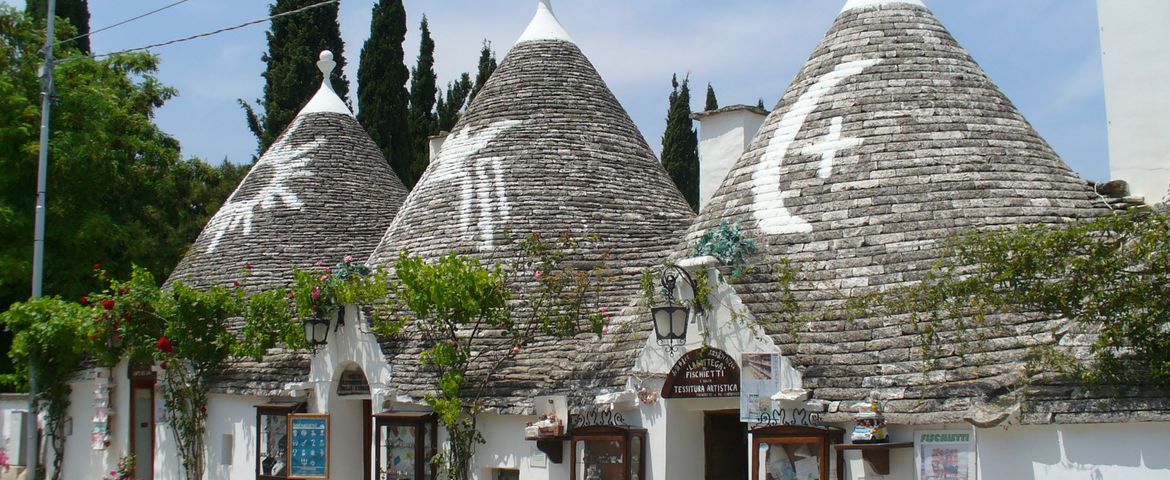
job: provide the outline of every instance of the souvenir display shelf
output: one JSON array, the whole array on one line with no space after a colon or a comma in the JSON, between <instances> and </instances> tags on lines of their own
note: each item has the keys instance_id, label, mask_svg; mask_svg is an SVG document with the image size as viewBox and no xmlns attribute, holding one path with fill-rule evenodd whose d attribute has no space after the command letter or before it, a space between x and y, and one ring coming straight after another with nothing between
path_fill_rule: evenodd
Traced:
<instances>
[{"instance_id":1,"label":"souvenir display shelf","mask_svg":"<svg viewBox=\"0 0 1170 480\"><path fill-rule=\"evenodd\" d=\"M572 443L572 480L641 480L645 478L644 465L646 430L617 427L584 427L573 429L571 437Z\"/></svg>"},{"instance_id":2,"label":"souvenir display shelf","mask_svg":"<svg viewBox=\"0 0 1170 480\"><path fill-rule=\"evenodd\" d=\"M890 469L889 450L897 448L913 448L915 442L892 442L890 443L862 444L844 444L834 445L834 449L840 452L848 450L858 450L862 452L862 457L870 466L876 474L885 475L889 474Z\"/></svg>"},{"instance_id":3,"label":"souvenir display shelf","mask_svg":"<svg viewBox=\"0 0 1170 480\"><path fill-rule=\"evenodd\" d=\"M768 480L760 475L761 469L772 476L772 471L783 472L776 478L783 478L785 474L791 474L803 479L812 478L819 480L829 480L830 446L842 442L845 433L842 429L798 426L776 426L752 429L751 480ZM843 471L843 455L837 455L837 473L840 478Z\"/></svg>"},{"instance_id":4,"label":"souvenir display shelf","mask_svg":"<svg viewBox=\"0 0 1170 480\"><path fill-rule=\"evenodd\" d=\"M382 413L374 416L375 442L375 465L377 469L377 478L388 480L429 480L435 478L437 468L428 461L437 450L437 427L435 414L427 412Z\"/></svg>"}]
</instances>

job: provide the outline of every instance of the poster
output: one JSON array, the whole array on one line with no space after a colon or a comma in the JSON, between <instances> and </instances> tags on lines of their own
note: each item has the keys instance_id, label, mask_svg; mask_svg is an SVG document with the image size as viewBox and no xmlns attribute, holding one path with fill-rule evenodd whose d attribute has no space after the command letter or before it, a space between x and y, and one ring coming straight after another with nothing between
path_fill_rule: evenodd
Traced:
<instances>
[{"instance_id":1,"label":"poster","mask_svg":"<svg viewBox=\"0 0 1170 480\"><path fill-rule=\"evenodd\" d=\"M920 431L915 433L915 446L918 480L975 480L975 467L974 432L970 430L942 430L940 431Z\"/></svg>"},{"instance_id":2,"label":"poster","mask_svg":"<svg viewBox=\"0 0 1170 480\"><path fill-rule=\"evenodd\" d=\"M773 353L743 353L741 357L740 386L740 422L757 423L762 415L770 413L773 409L773 403L772 396L779 392L780 382L781 355Z\"/></svg>"},{"instance_id":3,"label":"poster","mask_svg":"<svg viewBox=\"0 0 1170 480\"><path fill-rule=\"evenodd\" d=\"M289 441L289 448L291 459L291 477L300 478L327 478L329 469L329 415L309 414L291 415L290 421L292 434Z\"/></svg>"}]
</instances>

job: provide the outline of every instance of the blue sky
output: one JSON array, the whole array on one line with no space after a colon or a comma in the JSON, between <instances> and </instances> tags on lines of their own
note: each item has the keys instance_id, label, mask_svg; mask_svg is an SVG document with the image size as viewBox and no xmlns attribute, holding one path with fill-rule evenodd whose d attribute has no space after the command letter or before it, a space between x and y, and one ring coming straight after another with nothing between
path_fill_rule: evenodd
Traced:
<instances>
[{"instance_id":1,"label":"blue sky","mask_svg":"<svg viewBox=\"0 0 1170 480\"><path fill-rule=\"evenodd\" d=\"M609 84L656 152L660 149L671 73L689 74L694 88L693 107L701 107L706 83L712 83L722 106L737 103L755 104L761 96L770 108L785 90L834 19L845 0L739 0L719 3L706 0L553 0L558 18ZM1056 150L1081 176L1098 181L1108 179L1108 152L1096 0L927 0L928 5ZM157 113L159 126L182 141L184 154L217 162L225 158L235 162L247 162L257 146L236 99L259 99L263 88L261 56L266 47L264 24L205 39L156 49L162 59L160 79L181 93ZM531 19L537 0L406 0L410 30L406 47L408 65L412 65L418 49L417 26L423 14L427 15L436 44L436 69L442 83L474 69L482 39L491 40L501 59ZM96 35L91 39L96 53L142 46L266 17L268 1L255 0L192 0L156 15ZM342 0L341 21L351 82L356 76L358 54L368 34L370 11L376 0ZM169 0L90 0L93 28L103 27L173 2ZM24 0L0 0L23 9Z\"/></svg>"}]
</instances>

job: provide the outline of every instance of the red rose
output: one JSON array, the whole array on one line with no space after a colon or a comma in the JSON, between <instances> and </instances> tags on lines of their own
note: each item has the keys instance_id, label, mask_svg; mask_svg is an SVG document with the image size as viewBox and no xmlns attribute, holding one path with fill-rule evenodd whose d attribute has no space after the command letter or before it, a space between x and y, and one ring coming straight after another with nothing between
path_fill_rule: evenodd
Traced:
<instances>
[{"instance_id":1,"label":"red rose","mask_svg":"<svg viewBox=\"0 0 1170 480\"><path fill-rule=\"evenodd\" d=\"M321 292L320 287L314 287L314 288L311 293L310 296L312 300L316 300L320 299L321 295Z\"/></svg>"},{"instance_id":2,"label":"red rose","mask_svg":"<svg viewBox=\"0 0 1170 480\"><path fill-rule=\"evenodd\" d=\"M86 296L82 297L81 297L80 301L81 305L86 306L88 306L90 302L89 298Z\"/></svg>"},{"instance_id":3,"label":"red rose","mask_svg":"<svg viewBox=\"0 0 1170 480\"><path fill-rule=\"evenodd\" d=\"M241 286L241 282L237 281L234 281L233 283L233 287L238 288Z\"/></svg>"},{"instance_id":4,"label":"red rose","mask_svg":"<svg viewBox=\"0 0 1170 480\"><path fill-rule=\"evenodd\" d=\"M160 367L162 370L166 370L167 368L167 362L165 361L161 362L160 363Z\"/></svg>"},{"instance_id":5,"label":"red rose","mask_svg":"<svg viewBox=\"0 0 1170 480\"><path fill-rule=\"evenodd\" d=\"M291 299L295 299L295 293L293 290L289 290L288 293L288 297Z\"/></svg>"},{"instance_id":6,"label":"red rose","mask_svg":"<svg viewBox=\"0 0 1170 480\"><path fill-rule=\"evenodd\" d=\"M159 350L165 353L173 353L174 351L173 347L170 340L167 337L163 336L156 342L155 347Z\"/></svg>"},{"instance_id":7,"label":"red rose","mask_svg":"<svg viewBox=\"0 0 1170 480\"><path fill-rule=\"evenodd\" d=\"M252 264L250 263L246 263L244 267L245 269L250 270L253 268Z\"/></svg>"},{"instance_id":8,"label":"red rose","mask_svg":"<svg viewBox=\"0 0 1170 480\"><path fill-rule=\"evenodd\" d=\"M206 415L207 411L207 407L206 406L202 406L201 408L200 406L200 413Z\"/></svg>"},{"instance_id":9,"label":"red rose","mask_svg":"<svg viewBox=\"0 0 1170 480\"><path fill-rule=\"evenodd\" d=\"M102 263L98 262L97 262L93 264L93 269L96 270L101 270L102 268Z\"/></svg>"},{"instance_id":10,"label":"red rose","mask_svg":"<svg viewBox=\"0 0 1170 480\"><path fill-rule=\"evenodd\" d=\"M106 310L113 310L115 307L115 301L111 299L104 299L101 303L102 307Z\"/></svg>"},{"instance_id":11,"label":"red rose","mask_svg":"<svg viewBox=\"0 0 1170 480\"><path fill-rule=\"evenodd\" d=\"M353 262L353 257L351 256L345 256L343 260L345 262L343 263L349 264Z\"/></svg>"}]
</instances>

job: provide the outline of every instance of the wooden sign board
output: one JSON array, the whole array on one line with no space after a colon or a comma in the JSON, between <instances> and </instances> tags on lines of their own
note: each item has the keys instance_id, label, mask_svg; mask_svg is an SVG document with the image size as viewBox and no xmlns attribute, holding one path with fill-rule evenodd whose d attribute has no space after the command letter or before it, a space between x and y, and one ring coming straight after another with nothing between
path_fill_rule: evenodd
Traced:
<instances>
[{"instance_id":1,"label":"wooden sign board","mask_svg":"<svg viewBox=\"0 0 1170 480\"><path fill-rule=\"evenodd\" d=\"M291 435L289 436L290 478L303 479L327 479L329 475L329 456L330 447L329 424L329 414L295 414L290 416L290 425Z\"/></svg>"},{"instance_id":2,"label":"wooden sign board","mask_svg":"<svg viewBox=\"0 0 1170 480\"><path fill-rule=\"evenodd\" d=\"M740 369L735 359L722 350L708 347L690 351L683 355L673 367L667 377L661 394L662 398L695 398L738 397L740 389Z\"/></svg>"}]
</instances>

